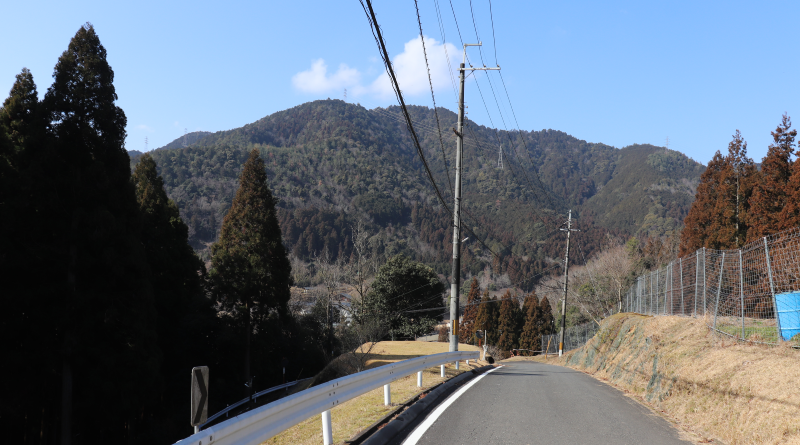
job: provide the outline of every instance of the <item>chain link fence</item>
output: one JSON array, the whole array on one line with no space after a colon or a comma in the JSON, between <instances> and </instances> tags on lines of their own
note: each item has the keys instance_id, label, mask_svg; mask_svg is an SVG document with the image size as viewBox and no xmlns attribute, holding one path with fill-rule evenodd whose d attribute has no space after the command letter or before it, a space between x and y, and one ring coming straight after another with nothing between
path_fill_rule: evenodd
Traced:
<instances>
[{"instance_id":1,"label":"chain link fence","mask_svg":"<svg viewBox=\"0 0 800 445\"><path fill-rule=\"evenodd\" d=\"M715 250L703 248L687 256L676 260L661 268L638 277L626 294L624 303L627 311L653 315L677 315L703 317L712 329L740 340L769 344L777 344L785 340L800 343L800 227L754 241L736 250Z\"/></svg>"},{"instance_id":2,"label":"chain link fence","mask_svg":"<svg viewBox=\"0 0 800 445\"><path fill-rule=\"evenodd\" d=\"M565 332L564 348L564 352L579 348L585 344L598 332L599 328L598 324L591 322L567 328ZM553 354L558 354L558 349L560 334L556 333L551 335L542 335L542 353Z\"/></svg>"}]
</instances>

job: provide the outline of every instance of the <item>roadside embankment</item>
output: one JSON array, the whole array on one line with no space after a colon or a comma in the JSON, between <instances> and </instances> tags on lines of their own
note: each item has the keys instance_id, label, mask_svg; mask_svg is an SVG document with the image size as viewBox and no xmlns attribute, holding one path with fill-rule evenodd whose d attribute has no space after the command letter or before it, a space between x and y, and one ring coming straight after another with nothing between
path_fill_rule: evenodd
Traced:
<instances>
[{"instance_id":1,"label":"roadside embankment","mask_svg":"<svg viewBox=\"0 0 800 445\"><path fill-rule=\"evenodd\" d=\"M656 409L681 426L704 437L717 439L728 444L800 444L800 351L781 346L773 347L740 343L709 330L703 320L683 317L652 317L633 314L617 314L603 321L600 331L586 345L559 358L549 358L546 362L568 366L588 373L622 390Z\"/></svg>"}]
</instances>

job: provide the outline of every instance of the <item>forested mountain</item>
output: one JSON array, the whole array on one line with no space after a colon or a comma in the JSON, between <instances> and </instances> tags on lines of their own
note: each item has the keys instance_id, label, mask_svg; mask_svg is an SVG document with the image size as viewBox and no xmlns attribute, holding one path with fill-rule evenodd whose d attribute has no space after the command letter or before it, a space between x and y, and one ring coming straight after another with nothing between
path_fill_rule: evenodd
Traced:
<instances>
[{"instance_id":1,"label":"forested mountain","mask_svg":"<svg viewBox=\"0 0 800 445\"><path fill-rule=\"evenodd\" d=\"M207 136L212 134L211 132L201 131L186 133L185 135L178 138L166 145L155 149L156 150L166 150L178 148L183 148L193 144Z\"/></svg>"},{"instance_id":2,"label":"forested mountain","mask_svg":"<svg viewBox=\"0 0 800 445\"><path fill-rule=\"evenodd\" d=\"M449 271L451 233L450 214L441 208L397 107L368 109L338 100L319 100L278 112L240 128L206 135L187 147L152 152L170 197L176 201L190 230L190 242L201 254L215 240L237 186L237 179L249 149L257 148L265 159L269 182L279 203L279 217L286 247L301 260L328 250L333 258L351 254L350 226L358 217L368 217L373 235L371 244L376 253L388 256L399 253L430 263L442 274ZM531 277L563 254L563 237L555 230L570 207L577 218L583 253L590 256L606 235L662 234L681 227L704 167L678 152L648 145L635 145L621 149L580 140L557 130L506 132L468 122L465 133L464 174L463 186L465 234L474 240L466 242L463 263L472 275L493 263L497 273L508 272L512 283L528 284ZM448 206L452 206L452 193L455 114L443 108L437 109L443 132L440 139L433 109L413 105L409 109L430 169ZM475 235L503 259L499 260L474 239ZM497 168L498 153L502 144L504 169ZM181 137L163 148L178 147L183 144Z\"/></svg>"}]
</instances>

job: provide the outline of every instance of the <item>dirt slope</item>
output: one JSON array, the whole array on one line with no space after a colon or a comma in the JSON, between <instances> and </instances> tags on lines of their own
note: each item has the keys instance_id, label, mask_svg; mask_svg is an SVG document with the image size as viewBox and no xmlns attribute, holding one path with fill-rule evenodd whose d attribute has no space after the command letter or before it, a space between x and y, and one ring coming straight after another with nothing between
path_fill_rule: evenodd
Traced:
<instances>
[{"instance_id":1,"label":"dirt slope","mask_svg":"<svg viewBox=\"0 0 800 445\"><path fill-rule=\"evenodd\" d=\"M771 347L743 344L713 334L701 319L678 317L649 317L632 314L618 314L605 320L598 334L583 347L558 358L547 360L584 371L625 391L648 404L682 426L704 437L713 438L728 444L800 444L800 351L785 347Z\"/></svg>"}]
</instances>

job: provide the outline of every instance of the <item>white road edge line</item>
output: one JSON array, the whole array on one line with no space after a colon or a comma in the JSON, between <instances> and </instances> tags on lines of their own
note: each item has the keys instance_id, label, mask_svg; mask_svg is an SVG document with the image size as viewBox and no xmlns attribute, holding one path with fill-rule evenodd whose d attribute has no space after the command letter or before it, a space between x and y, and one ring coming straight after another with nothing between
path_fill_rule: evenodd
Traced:
<instances>
[{"instance_id":1,"label":"white road edge line","mask_svg":"<svg viewBox=\"0 0 800 445\"><path fill-rule=\"evenodd\" d=\"M423 435L429 428L449 406L471 387L488 374L503 367L504 365L489 370L475 378L452 395L429 415L412 433L403 443L403 445L416 445Z\"/></svg>"}]
</instances>

